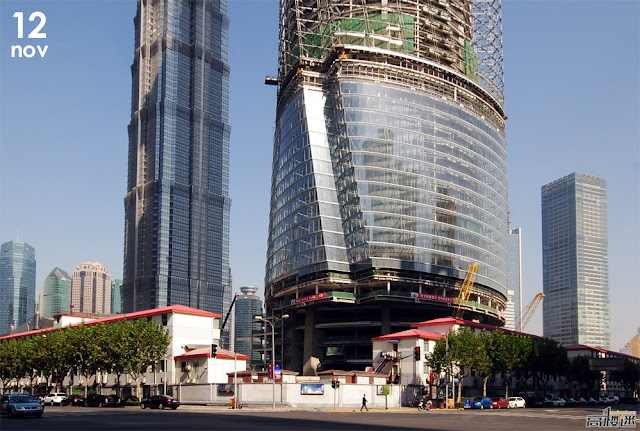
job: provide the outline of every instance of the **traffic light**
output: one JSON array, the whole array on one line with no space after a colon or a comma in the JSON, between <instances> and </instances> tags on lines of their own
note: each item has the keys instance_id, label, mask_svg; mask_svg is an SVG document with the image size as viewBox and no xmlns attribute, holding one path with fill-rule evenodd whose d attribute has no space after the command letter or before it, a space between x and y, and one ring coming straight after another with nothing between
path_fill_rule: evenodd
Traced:
<instances>
[{"instance_id":1,"label":"traffic light","mask_svg":"<svg viewBox=\"0 0 640 431\"><path fill-rule=\"evenodd\" d=\"M417 362L418 361L420 360L420 356L421 350L420 346L415 346L414 349L414 358Z\"/></svg>"},{"instance_id":2,"label":"traffic light","mask_svg":"<svg viewBox=\"0 0 640 431\"><path fill-rule=\"evenodd\" d=\"M332 381L331 380L331 384L332 388L336 389L339 388L340 384L340 382L336 380Z\"/></svg>"},{"instance_id":3,"label":"traffic light","mask_svg":"<svg viewBox=\"0 0 640 431\"><path fill-rule=\"evenodd\" d=\"M211 347L211 356L212 358L216 358L217 354L217 347L219 347L215 344L212 344Z\"/></svg>"}]
</instances>

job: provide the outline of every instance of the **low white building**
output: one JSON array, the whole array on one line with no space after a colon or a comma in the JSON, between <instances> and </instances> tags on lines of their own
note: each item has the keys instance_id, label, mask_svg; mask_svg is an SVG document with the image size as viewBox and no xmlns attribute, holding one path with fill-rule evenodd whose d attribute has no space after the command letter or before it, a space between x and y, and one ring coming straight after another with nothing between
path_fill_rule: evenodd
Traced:
<instances>
[{"instance_id":1,"label":"low white building","mask_svg":"<svg viewBox=\"0 0 640 431\"><path fill-rule=\"evenodd\" d=\"M242 371L246 369L247 356L231 352L217 346L217 354L214 359L211 355L212 345L220 345L220 315L181 305L174 305L166 307L100 318L72 315L56 316L55 327L8 335L0 339L17 338L35 335L59 329L66 326L81 324L90 325L115 322L124 319L149 319L163 326L168 332L170 339L165 360L158 363L155 369L151 369L140 379L144 396L161 393L175 394L173 387L192 384L227 383L227 373L234 370ZM91 377L90 382L84 382L82 377L65 377L63 384L64 388L72 387L97 386L105 393L110 393L109 389L118 385L117 376L104 373ZM124 388L123 394L133 393L137 383L127 376L121 376L119 386ZM19 382L13 382L13 386L18 390L30 384L24 379Z\"/></svg>"}]
</instances>

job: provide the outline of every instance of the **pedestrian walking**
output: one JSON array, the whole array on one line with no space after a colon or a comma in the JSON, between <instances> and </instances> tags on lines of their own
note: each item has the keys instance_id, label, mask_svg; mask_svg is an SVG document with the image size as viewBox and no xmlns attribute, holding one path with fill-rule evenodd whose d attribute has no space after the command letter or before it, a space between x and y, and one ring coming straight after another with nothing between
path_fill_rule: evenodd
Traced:
<instances>
[{"instance_id":1,"label":"pedestrian walking","mask_svg":"<svg viewBox=\"0 0 640 431\"><path fill-rule=\"evenodd\" d=\"M365 411L369 411L367 407L367 403L366 394L363 394L362 405L360 410L361 412L363 408L367 410Z\"/></svg>"}]
</instances>

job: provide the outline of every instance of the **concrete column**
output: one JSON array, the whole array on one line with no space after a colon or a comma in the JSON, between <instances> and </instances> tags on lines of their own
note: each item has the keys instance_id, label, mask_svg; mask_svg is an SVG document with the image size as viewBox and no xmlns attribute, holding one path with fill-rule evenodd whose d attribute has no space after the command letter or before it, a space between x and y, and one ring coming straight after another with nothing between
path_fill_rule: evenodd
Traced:
<instances>
[{"instance_id":1,"label":"concrete column","mask_svg":"<svg viewBox=\"0 0 640 431\"><path fill-rule=\"evenodd\" d=\"M307 308L305 312L304 348L303 355L303 376L316 376L316 368L319 362L318 358L313 356L314 339L315 331L315 310Z\"/></svg>"}]
</instances>

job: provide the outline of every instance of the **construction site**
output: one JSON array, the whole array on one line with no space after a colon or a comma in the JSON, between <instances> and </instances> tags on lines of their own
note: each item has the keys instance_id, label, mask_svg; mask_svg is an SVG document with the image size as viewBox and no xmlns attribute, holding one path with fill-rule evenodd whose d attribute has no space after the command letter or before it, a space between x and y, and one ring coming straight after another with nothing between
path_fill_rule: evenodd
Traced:
<instances>
[{"instance_id":1,"label":"construction site","mask_svg":"<svg viewBox=\"0 0 640 431\"><path fill-rule=\"evenodd\" d=\"M400 0L368 1L281 0L280 9L278 77L267 78L266 83L278 86L270 223L265 284L267 316L274 324L275 346L264 348L266 362L271 363L271 349L283 367L309 376L328 369L363 370L372 363L372 338L399 331L417 322L459 314L471 321L497 326L504 326L507 297L507 245L508 215L500 1L439 0L411 1Z\"/></svg>"}]
</instances>

